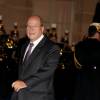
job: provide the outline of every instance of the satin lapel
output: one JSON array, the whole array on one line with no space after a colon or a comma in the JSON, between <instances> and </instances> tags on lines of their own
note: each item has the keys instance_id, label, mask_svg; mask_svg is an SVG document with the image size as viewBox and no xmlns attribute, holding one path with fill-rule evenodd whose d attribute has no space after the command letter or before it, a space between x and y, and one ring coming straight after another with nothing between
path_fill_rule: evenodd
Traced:
<instances>
[{"instance_id":1,"label":"satin lapel","mask_svg":"<svg viewBox=\"0 0 100 100\"><path fill-rule=\"evenodd\" d=\"M19 66L19 74L23 73L24 66L23 65L23 59L25 51L29 42L25 42L27 43L23 45L21 52L21 56ZM20 76L21 76L21 75L20 74Z\"/></svg>"},{"instance_id":2,"label":"satin lapel","mask_svg":"<svg viewBox=\"0 0 100 100\"><path fill-rule=\"evenodd\" d=\"M28 41L22 48L21 52L21 56L20 61L22 65L23 62L23 58L27 47L29 43Z\"/></svg>"}]
</instances>

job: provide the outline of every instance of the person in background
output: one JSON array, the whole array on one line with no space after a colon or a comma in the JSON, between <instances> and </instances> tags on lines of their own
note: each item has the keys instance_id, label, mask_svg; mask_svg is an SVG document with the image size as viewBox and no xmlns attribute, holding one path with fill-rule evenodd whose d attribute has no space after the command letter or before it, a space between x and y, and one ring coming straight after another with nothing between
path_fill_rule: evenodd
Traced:
<instances>
[{"instance_id":1,"label":"person in background","mask_svg":"<svg viewBox=\"0 0 100 100\"><path fill-rule=\"evenodd\" d=\"M12 83L12 87L14 90L13 94L12 95L11 100L54 100L53 83L53 81L54 73L57 67L57 65L59 61L60 53L59 54L60 50L59 47L53 42L48 39L43 33L44 31L44 27L42 18L39 16L30 16L28 20L26 29L26 33L29 39L29 41L25 44L23 46L21 50L21 54L19 68L19 73L18 80L17 80ZM29 57L27 59L27 53L30 49L30 44L31 46L31 53Z\"/></svg>"},{"instance_id":2,"label":"person in background","mask_svg":"<svg viewBox=\"0 0 100 100\"><path fill-rule=\"evenodd\" d=\"M75 56L74 54L79 70L77 75L76 85L75 94L74 92L73 100L100 100L100 23L94 23L90 24L90 25L88 29L88 34L87 38L79 42L75 45Z\"/></svg>"}]
</instances>

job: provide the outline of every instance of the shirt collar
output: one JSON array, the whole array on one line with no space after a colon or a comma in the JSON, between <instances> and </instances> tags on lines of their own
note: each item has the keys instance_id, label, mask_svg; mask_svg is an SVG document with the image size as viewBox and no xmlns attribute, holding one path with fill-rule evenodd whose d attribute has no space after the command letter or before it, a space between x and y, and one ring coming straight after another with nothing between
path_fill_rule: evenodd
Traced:
<instances>
[{"instance_id":1,"label":"shirt collar","mask_svg":"<svg viewBox=\"0 0 100 100\"><path fill-rule=\"evenodd\" d=\"M35 46L43 39L44 35L42 34L38 39L33 42L33 43Z\"/></svg>"}]
</instances>

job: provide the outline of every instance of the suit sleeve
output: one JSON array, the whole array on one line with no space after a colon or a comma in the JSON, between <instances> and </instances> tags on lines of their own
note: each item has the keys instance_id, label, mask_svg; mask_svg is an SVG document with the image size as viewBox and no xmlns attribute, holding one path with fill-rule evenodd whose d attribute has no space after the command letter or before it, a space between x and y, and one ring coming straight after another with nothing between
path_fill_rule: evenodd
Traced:
<instances>
[{"instance_id":1,"label":"suit sleeve","mask_svg":"<svg viewBox=\"0 0 100 100\"><path fill-rule=\"evenodd\" d=\"M57 46L53 46L53 47L50 51L49 49L49 53L45 55L47 55L47 56L45 61L43 62L45 62L43 66L33 75L29 78L30 79L25 80L25 82L28 86L29 88L34 87L38 84L41 83L41 82L46 80L52 77L53 77L54 72L57 67L57 65L59 61L60 53L59 54L60 51L58 47Z\"/></svg>"}]
</instances>

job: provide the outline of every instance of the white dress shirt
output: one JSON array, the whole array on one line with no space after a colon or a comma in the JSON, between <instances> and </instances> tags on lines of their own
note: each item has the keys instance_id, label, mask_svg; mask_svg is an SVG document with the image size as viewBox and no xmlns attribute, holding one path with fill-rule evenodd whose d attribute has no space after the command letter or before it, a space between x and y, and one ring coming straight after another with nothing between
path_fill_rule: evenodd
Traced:
<instances>
[{"instance_id":1,"label":"white dress shirt","mask_svg":"<svg viewBox=\"0 0 100 100\"><path fill-rule=\"evenodd\" d=\"M32 43L34 44L31 50L31 54L32 52L42 39L43 39L44 35L42 34L37 40ZM27 47L24 55L23 60L24 61L25 56L29 48L29 44L33 42L30 42Z\"/></svg>"}]
</instances>

